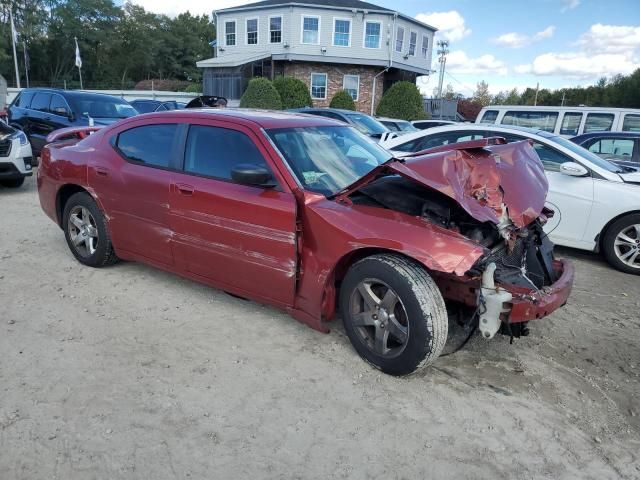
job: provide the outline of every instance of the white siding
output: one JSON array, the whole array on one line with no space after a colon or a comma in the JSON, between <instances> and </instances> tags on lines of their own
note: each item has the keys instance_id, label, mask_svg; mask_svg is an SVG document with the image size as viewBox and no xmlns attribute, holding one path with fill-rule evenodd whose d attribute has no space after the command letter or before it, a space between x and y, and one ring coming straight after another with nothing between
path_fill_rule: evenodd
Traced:
<instances>
[{"instance_id":1,"label":"white siding","mask_svg":"<svg viewBox=\"0 0 640 480\"><path fill-rule=\"evenodd\" d=\"M351 60L356 64L358 59L367 60L388 61L390 53L397 67L411 66L429 70L431 63L434 31L401 18L396 18L396 24L405 27L405 38L402 53L395 52L395 39L394 18L392 14L369 13L365 15L361 10L354 14L351 10L335 10L295 6L275 8L265 8L238 12L218 13L217 17L219 37L219 45L218 56L245 54L254 54L262 52L273 54L287 54L333 57L340 57ZM351 47L333 46L334 18L351 19ZM320 17L319 45L302 44L302 20L304 16ZM364 30L366 21L381 22L381 40L379 49L364 48ZM270 44L269 17L282 15L282 44ZM246 45L246 19L258 17L259 41L258 45ZM237 46L225 46L224 35L224 23L229 20L236 20ZM417 35L416 55L404 58L409 49L410 31L415 31ZM424 33L429 39L429 50L426 60L421 55L422 37Z\"/></svg>"}]
</instances>

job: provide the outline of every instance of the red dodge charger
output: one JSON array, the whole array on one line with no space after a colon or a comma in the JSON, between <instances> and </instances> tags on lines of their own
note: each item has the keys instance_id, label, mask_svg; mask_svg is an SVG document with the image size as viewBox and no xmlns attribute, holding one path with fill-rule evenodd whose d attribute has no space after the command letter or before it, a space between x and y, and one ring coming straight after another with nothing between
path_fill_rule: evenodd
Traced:
<instances>
[{"instance_id":1,"label":"red dodge charger","mask_svg":"<svg viewBox=\"0 0 640 480\"><path fill-rule=\"evenodd\" d=\"M387 374L404 375L431 364L442 352L451 328L476 331L488 339L499 333L517 337L528 333L527 322L547 315L567 302L574 276L571 264L554 258L553 247L541 229L552 212L543 207L548 185L540 161L527 141L505 145L501 138L467 142L422 153L411 158L397 159L350 126L317 116L245 110L181 110L134 117L103 128L91 127L54 132L42 154L42 164L38 172L38 190L42 208L63 230L71 252L84 266L103 267L122 259L140 261L245 297L287 310L295 318L324 333L338 310L348 335L359 355Z\"/></svg>"}]
</instances>

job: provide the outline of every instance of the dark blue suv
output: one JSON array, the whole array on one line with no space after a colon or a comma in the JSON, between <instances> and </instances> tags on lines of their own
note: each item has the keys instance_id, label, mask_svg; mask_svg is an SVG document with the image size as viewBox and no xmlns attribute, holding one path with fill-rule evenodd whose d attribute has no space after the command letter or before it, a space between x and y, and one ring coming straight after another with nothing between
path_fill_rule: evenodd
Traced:
<instances>
[{"instance_id":1,"label":"dark blue suv","mask_svg":"<svg viewBox=\"0 0 640 480\"><path fill-rule=\"evenodd\" d=\"M8 108L8 120L10 125L23 131L27 136L31 144L34 157L39 155L48 134L57 129L74 126L104 125L133 116L138 113L128 102L113 96L86 92L54 89L34 88L22 90Z\"/></svg>"}]
</instances>

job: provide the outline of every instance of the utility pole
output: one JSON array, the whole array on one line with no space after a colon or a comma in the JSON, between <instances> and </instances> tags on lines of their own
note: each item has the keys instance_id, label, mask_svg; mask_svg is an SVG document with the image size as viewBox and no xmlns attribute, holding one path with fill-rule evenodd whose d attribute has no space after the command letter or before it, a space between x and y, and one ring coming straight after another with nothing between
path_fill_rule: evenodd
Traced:
<instances>
[{"instance_id":1,"label":"utility pole","mask_svg":"<svg viewBox=\"0 0 640 480\"><path fill-rule=\"evenodd\" d=\"M537 104L538 95L539 89L539 81L536 86L535 96L534 101L534 106L538 105Z\"/></svg>"},{"instance_id":2,"label":"utility pole","mask_svg":"<svg viewBox=\"0 0 640 480\"><path fill-rule=\"evenodd\" d=\"M563 91L562 100L561 102L561 106L564 106L565 100L565 98L566 92Z\"/></svg>"},{"instance_id":3,"label":"utility pole","mask_svg":"<svg viewBox=\"0 0 640 480\"><path fill-rule=\"evenodd\" d=\"M442 90L443 86L444 76L446 65L446 56L449 52L448 45L449 47L449 42L445 40L441 40L437 42L438 47L439 47L437 52L439 56L440 69L438 89L438 96L440 100L440 111L439 115L441 119L443 115L443 105Z\"/></svg>"}]
</instances>

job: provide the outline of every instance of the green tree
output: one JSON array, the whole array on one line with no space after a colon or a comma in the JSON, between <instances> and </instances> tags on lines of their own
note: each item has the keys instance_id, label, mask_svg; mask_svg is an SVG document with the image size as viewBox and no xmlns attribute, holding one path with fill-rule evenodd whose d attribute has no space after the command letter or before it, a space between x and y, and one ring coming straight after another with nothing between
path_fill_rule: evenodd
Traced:
<instances>
[{"instance_id":1,"label":"green tree","mask_svg":"<svg viewBox=\"0 0 640 480\"><path fill-rule=\"evenodd\" d=\"M312 106L312 101L309 90L306 84L297 78L292 77L280 76L274 80L273 85L278 92L282 100L283 109L303 108L302 107Z\"/></svg>"},{"instance_id":2,"label":"green tree","mask_svg":"<svg viewBox=\"0 0 640 480\"><path fill-rule=\"evenodd\" d=\"M336 108L356 111L356 107L352 97L348 92L344 90L340 90L334 95L330 103L330 108Z\"/></svg>"},{"instance_id":3,"label":"green tree","mask_svg":"<svg viewBox=\"0 0 640 480\"><path fill-rule=\"evenodd\" d=\"M477 87L472 97L472 99L474 102L483 106L486 106L490 104L492 100L492 97L489 91L488 83L484 81L477 82Z\"/></svg>"},{"instance_id":4,"label":"green tree","mask_svg":"<svg viewBox=\"0 0 640 480\"><path fill-rule=\"evenodd\" d=\"M240 108L253 108L279 110L282 110L282 101L278 92L273 85L272 82L265 78L258 77L253 79L250 81L246 90L240 101Z\"/></svg>"},{"instance_id":5,"label":"green tree","mask_svg":"<svg viewBox=\"0 0 640 480\"><path fill-rule=\"evenodd\" d=\"M393 84L384 94L377 109L377 115L408 120L412 120L425 119L427 115L424 109L422 95L415 84L407 81L401 81Z\"/></svg>"}]
</instances>

